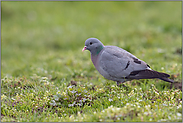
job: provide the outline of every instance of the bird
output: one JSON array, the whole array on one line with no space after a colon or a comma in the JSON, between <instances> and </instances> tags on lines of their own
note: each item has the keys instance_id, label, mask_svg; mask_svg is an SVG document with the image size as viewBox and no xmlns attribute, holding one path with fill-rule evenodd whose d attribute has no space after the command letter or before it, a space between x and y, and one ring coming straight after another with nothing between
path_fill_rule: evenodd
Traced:
<instances>
[{"instance_id":1,"label":"bird","mask_svg":"<svg viewBox=\"0 0 183 123\"><path fill-rule=\"evenodd\" d=\"M115 46L104 46L102 42L99 39L95 38L89 38L85 41L85 45L82 51L89 50L91 55L91 60L93 63L93 64L99 73L105 78L109 80L112 80L117 82L117 85L120 85L122 83L136 79L136 80L143 79L153 79L157 78L167 82L173 83L174 81L168 78L170 75L166 73L156 71L151 69L149 65L145 62L139 59L135 56L129 52L119 47Z\"/></svg>"}]
</instances>

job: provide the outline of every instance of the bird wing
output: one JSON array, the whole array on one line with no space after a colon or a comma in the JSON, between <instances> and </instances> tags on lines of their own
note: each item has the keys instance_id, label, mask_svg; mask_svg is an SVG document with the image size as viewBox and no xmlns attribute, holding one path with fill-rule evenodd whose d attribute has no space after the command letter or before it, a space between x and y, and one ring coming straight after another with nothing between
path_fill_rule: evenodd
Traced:
<instances>
[{"instance_id":1,"label":"bird wing","mask_svg":"<svg viewBox=\"0 0 183 123\"><path fill-rule=\"evenodd\" d=\"M99 59L98 63L99 63L100 70L101 68L103 72L104 71L112 77L117 78L123 78L129 75L130 75L131 72L139 70L144 70L148 68L149 66L144 62L136 57L130 53L118 47L114 46L106 46L101 53Z\"/></svg>"}]
</instances>

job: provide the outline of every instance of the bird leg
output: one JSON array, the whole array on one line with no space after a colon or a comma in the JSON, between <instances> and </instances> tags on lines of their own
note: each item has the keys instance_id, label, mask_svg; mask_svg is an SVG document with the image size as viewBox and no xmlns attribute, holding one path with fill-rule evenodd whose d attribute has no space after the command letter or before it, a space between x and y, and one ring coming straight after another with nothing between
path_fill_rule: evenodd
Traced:
<instances>
[{"instance_id":1,"label":"bird leg","mask_svg":"<svg viewBox=\"0 0 183 123\"><path fill-rule=\"evenodd\" d=\"M118 87L122 82L118 81L117 82Z\"/></svg>"},{"instance_id":2,"label":"bird leg","mask_svg":"<svg viewBox=\"0 0 183 123\"><path fill-rule=\"evenodd\" d=\"M122 83L124 82L118 81L117 80L117 84L118 86L123 85L121 86L128 88Z\"/></svg>"}]
</instances>

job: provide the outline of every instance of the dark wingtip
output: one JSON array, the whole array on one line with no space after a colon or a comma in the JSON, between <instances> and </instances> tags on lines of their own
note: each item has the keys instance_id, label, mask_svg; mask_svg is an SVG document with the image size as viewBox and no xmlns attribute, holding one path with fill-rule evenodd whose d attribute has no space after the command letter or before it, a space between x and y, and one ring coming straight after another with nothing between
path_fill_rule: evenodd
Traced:
<instances>
[{"instance_id":1,"label":"dark wingtip","mask_svg":"<svg viewBox=\"0 0 183 123\"><path fill-rule=\"evenodd\" d=\"M127 79L152 79L157 78L163 80L167 82L171 82L171 83L175 82L167 77L170 77L170 75L165 73L159 72L152 70L145 69L147 70L143 70L135 71L131 72L129 76L125 77Z\"/></svg>"},{"instance_id":2,"label":"dark wingtip","mask_svg":"<svg viewBox=\"0 0 183 123\"><path fill-rule=\"evenodd\" d=\"M163 77L165 78L160 78L158 79L164 80L164 81L173 83L175 81L168 78Z\"/></svg>"}]
</instances>

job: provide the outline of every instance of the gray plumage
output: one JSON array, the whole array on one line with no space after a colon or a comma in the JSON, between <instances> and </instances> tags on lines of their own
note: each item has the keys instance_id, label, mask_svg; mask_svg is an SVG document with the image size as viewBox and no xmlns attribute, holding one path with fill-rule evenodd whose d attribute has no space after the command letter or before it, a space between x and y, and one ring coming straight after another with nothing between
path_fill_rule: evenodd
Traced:
<instances>
[{"instance_id":1,"label":"gray plumage","mask_svg":"<svg viewBox=\"0 0 183 123\"><path fill-rule=\"evenodd\" d=\"M173 80L169 79L170 75L152 70L148 64L141 60L136 57L130 53L123 49L116 46L104 46L98 39L94 38L90 38L85 41L85 46L82 51L87 50L89 50L91 54L91 59L95 67L101 75L105 77L107 79L115 81L119 84L130 80L137 79L152 79L156 78L169 82L174 82Z\"/></svg>"}]
</instances>

